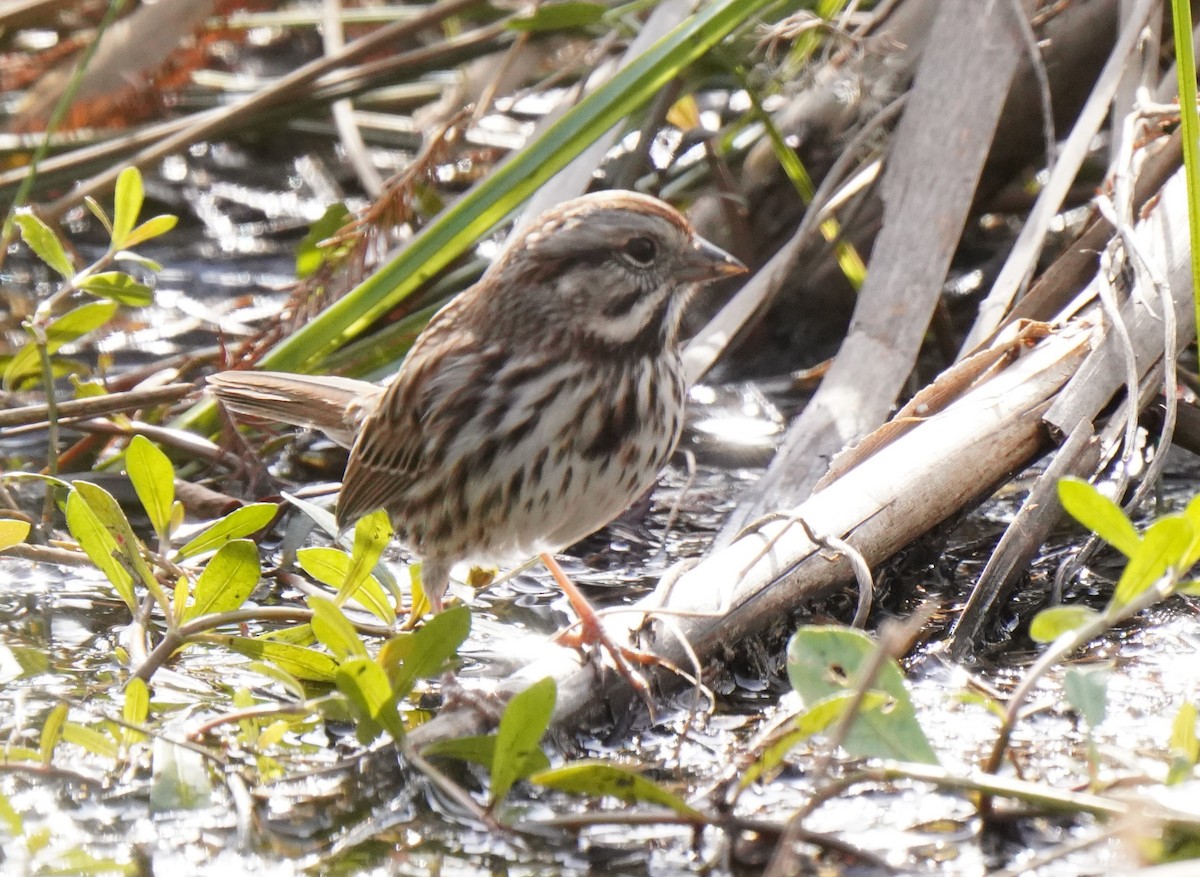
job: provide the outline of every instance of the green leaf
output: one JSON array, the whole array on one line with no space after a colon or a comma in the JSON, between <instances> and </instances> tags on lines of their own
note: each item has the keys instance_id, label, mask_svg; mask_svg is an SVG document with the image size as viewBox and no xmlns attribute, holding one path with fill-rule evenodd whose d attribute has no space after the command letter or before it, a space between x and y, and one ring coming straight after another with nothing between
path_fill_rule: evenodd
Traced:
<instances>
[{"instance_id":1,"label":"green leaf","mask_svg":"<svg viewBox=\"0 0 1200 877\"><path fill-rule=\"evenodd\" d=\"M345 582L351 566L351 556L336 548L322 546L300 549L297 553L297 562L304 571L318 581L334 589L338 589ZM354 598L373 614L390 626L395 622L395 609L375 576L369 575L359 586Z\"/></svg>"},{"instance_id":2,"label":"green leaf","mask_svg":"<svg viewBox=\"0 0 1200 877\"><path fill-rule=\"evenodd\" d=\"M545 757L540 748L540 741L549 725L557 695L556 682L550 677L546 677L513 697L502 715L497 731L495 749L491 770L491 787L490 800L493 805L504 798L517 781L537 771Z\"/></svg>"},{"instance_id":3,"label":"green leaf","mask_svg":"<svg viewBox=\"0 0 1200 877\"><path fill-rule=\"evenodd\" d=\"M352 215L346 206L339 201L328 206L324 214L312 224L297 246L296 253L296 279L304 279L313 275L333 257L346 250L346 244L322 247L320 244L330 238L351 221Z\"/></svg>"},{"instance_id":4,"label":"green leaf","mask_svg":"<svg viewBox=\"0 0 1200 877\"><path fill-rule=\"evenodd\" d=\"M155 580L143 556L144 547L134 534L131 526L116 500L106 491L98 485L84 480L72 481L72 489L83 497L100 522L109 531L117 550L127 563L127 567L137 580L144 584L153 583Z\"/></svg>"},{"instance_id":5,"label":"green leaf","mask_svg":"<svg viewBox=\"0 0 1200 877\"><path fill-rule=\"evenodd\" d=\"M1107 706L1108 684L1112 674L1104 669L1085 671L1073 667L1067 669L1064 678L1064 693L1069 704L1080 714L1091 729L1097 728L1104 720Z\"/></svg>"},{"instance_id":6,"label":"green leaf","mask_svg":"<svg viewBox=\"0 0 1200 877\"><path fill-rule=\"evenodd\" d=\"M145 681L139 677L132 677L125 687L124 692L125 701L122 714L125 722L131 725L144 725L149 715L149 704L150 700L149 689ZM130 727L124 727L121 732L123 745L127 747L144 739L146 735Z\"/></svg>"},{"instance_id":7,"label":"green leaf","mask_svg":"<svg viewBox=\"0 0 1200 877\"><path fill-rule=\"evenodd\" d=\"M298 703L306 700L307 694L302 683L297 679L274 665L262 662L250 662L245 669L267 677L278 683Z\"/></svg>"},{"instance_id":8,"label":"green leaf","mask_svg":"<svg viewBox=\"0 0 1200 877\"><path fill-rule=\"evenodd\" d=\"M127 875L131 877L137 874L137 866L126 858L121 860L108 856L98 856L81 847L74 847L53 855L47 864L40 864L35 872L40 877L111 877L111 875ZM29 848L28 837L25 844Z\"/></svg>"},{"instance_id":9,"label":"green leaf","mask_svg":"<svg viewBox=\"0 0 1200 877\"><path fill-rule=\"evenodd\" d=\"M126 238L123 244L124 247L132 247L168 232L177 225L178 217L168 214L162 214L153 217L145 221L132 230ZM123 253L118 257L123 257Z\"/></svg>"},{"instance_id":10,"label":"green leaf","mask_svg":"<svg viewBox=\"0 0 1200 877\"><path fill-rule=\"evenodd\" d=\"M744 789L761 777L771 774L780 766L788 753L797 745L817 733L821 733L841 719L855 698L854 692L841 692L822 699L799 715L792 718L773 734L756 759L739 777L738 786ZM879 691L868 691L863 698L859 707L862 712L884 708L893 702L891 696Z\"/></svg>"},{"instance_id":11,"label":"green leaf","mask_svg":"<svg viewBox=\"0 0 1200 877\"><path fill-rule=\"evenodd\" d=\"M1065 633L1076 630L1093 621L1099 614L1094 610L1082 605L1060 605L1040 610L1030 624L1030 636L1035 642L1046 643L1052 642Z\"/></svg>"},{"instance_id":12,"label":"green leaf","mask_svg":"<svg viewBox=\"0 0 1200 877\"><path fill-rule=\"evenodd\" d=\"M508 28L519 31L532 32L556 31L574 28L583 28L598 22L608 9L604 4L574 0L537 6L531 14L517 17L507 23Z\"/></svg>"},{"instance_id":13,"label":"green leaf","mask_svg":"<svg viewBox=\"0 0 1200 877\"><path fill-rule=\"evenodd\" d=\"M354 596L374 568L391 538L393 533L387 512L379 510L360 518L356 525L351 561L344 580L339 587L338 596L339 603Z\"/></svg>"},{"instance_id":14,"label":"green leaf","mask_svg":"<svg viewBox=\"0 0 1200 877\"><path fill-rule=\"evenodd\" d=\"M839 692L855 690L859 669L870 660L877 647L872 639L859 631L831 626L806 626L800 628L789 641L787 665L789 680L806 705L812 705ZM887 710L872 710L858 715L842 743L846 751L856 757L877 757L936 764L938 760L917 720L901 669L894 659L888 658L882 664L869 689L886 693L894 701Z\"/></svg>"},{"instance_id":15,"label":"green leaf","mask_svg":"<svg viewBox=\"0 0 1200 877\"><path fill-rule=\"evenodd\" d=\"M334 682L338 668L338 662L329 654L287 643L255 638L229 636L216 639L244 656L272 664L287 674L302 680L329 683Z\"/></svg>"},{"instance_id":16,"label":"green leaf","mask_svg":"<svg viewBox=\"0 0 1200 877\"><path fill-rule=\"evenodd\" d=\"M6 795L0 794L0 823L12 838L20 838L24 833L24 827L22 818Z\"/></svg>"},{"instance_id":17,"label":"green leaf","mask_svg":"<svg viewBox=\"0 0 1200 877\"><path fill-rule=\"evenodd\" d=\"M1189 551L1195 534L1190 522L1183 515L1170 515L1158 519L1147 528L1137 548L1131 556L1119 579L1109 605L1108 612L1127 605L1155 584L1170 568L1177 568Z\"/></svg>"},{"instance_id":18,"label":"green leaf","mask_svg":"<svg viewBox=\"0 0 1200 877\"><path fill-rule=\"evenodd\" d=\"M443 757L473 763L489 769L494 760L496 737L493 733L441 740L430 744L421 750L421 755L426 758ZM550 766L547 758L545 767Z\"/></svg>"},{"instance_id":19,"label":"green leaf","mask_svg":"<svg viewBox=\"0 0 1200 877\"><path fill-rule=\"evenodd\" d=\"M278 642L301 646L309 646L317 641L310 624L306 623L272 630L256 635L258 640Z\"/></svg>"},{"instance_id":20,"label":"green leaf","mask_svg":"<svg viewBox=\"0 0 1200 877\"><path fill-rule=\"evenodd\" d=\"M133 613L137 609L131 575L113 555L118 550L115 540L79 493L73 490L68 494L65 515L68 529L92 562L108 579L121 599Z\"/></svg>"},{"instance_id":21,"label":"green leaf","mask_svg":"<svg viewBox=\"0 0 1200 877\"><path fill-rule=\"evenodd\" d=\"M38 352L36 346L31 342L22 347L15 356L8 357L0 353L0 366L3 370L3 387L10 390L25 387L34 383L43 383L43 373ZM59 356L52 359L50 365L52 380L68 377L74 378L90 374L88 363Z\"/></svg>"},{"instance_id":22,"label":"green leaf","mask_svg":"<svg viewBox=\"0 0 1200 877\"><path fill-rule=\"evenodd\" d=\"M386 730L394 740L402 740L405 734L404 725L396 707L397 701L388 683L387 676L379 665L367 658L355 658L345 662L338 670L335 681L339 690L349 699L359 721L356 729L358 738L364 745L371 742L378 736L379 728Z\"/></svg>"},{"instance_id":23,"label":"green leaf","mask_svg":"<svg viewBox=\"0 0 1200 877\"><path fill-rule=\"evenodd\" d=\"M29 647L17 646L0 646L3 656L7 662L15 662L20 669L20 678L27 678L51 672L51 664L50 657L42 650Z\"/></svg>"},{"instance_id":24,"label":"green leaf","mask_svg":"<svg viewBox=\"0 0 1200 877\"><path fill-rule=\"evenodd\" d=\"M136 252L128 250L121 250L114 255L114 259L119 262L130 262L141 266L151 272L157 274L162 271L162 265L156 261Z\"/></svg>"},{"instance_id":25,"label":"green leaf","mask_svg":"<svg viewBox=\"0 0 1200 877\"><path fill-rule=\"evenodd\" d=\"M531 783L569 793L616 798L627 804L644 803L664 806L685 817L700 822L708 821L703 814L690 806L681 798L653 781L632 770L605 762L588 760L570 763L557 768L536 773L529 778Z\"/></svg>"},{"instance_id":26,"label":"green leaf","mask_svg":"<svg viewBox=\"0 0 1200 877\"><path fill-rule=\"evenodd\" d=\"M24 542L30 532L31 526L28 522L12 519L0 519L0 552Z\"/></svg>"},{"instance_id":27,"label":"green leaf","mask_svg":"<svg viewBox=\"0 0 1200 877\"><path fill-rule=\"evenodd\" d=\"M84 303L58 317L49 324L46 330L47 347L50 353L55 353L64 345L75 341L107 323L115 313L118 307L117 302L107 301L97 301Z\"/></svg>"},{"instance_id":28,"label":"green leaf","mask_svg":"<svg viewBox=\"0 0 1200 877\"><path fill-rule=\"evenodd\" d=\"M1132 557L1138 546L1140 539L1132 523L1121 508L1087 481L1072 477L1066 477L1058 481L1058 495L1063 508L1081 524L1128 557Z\"/></svg>"},{"instance_id":29,"label":"green leaf","mask_svg":"<svg viewBox=\"0 0 1200 877\"><path fill-rule=\"evenodd\" d=\"M112 229L112 224L111 220L102 206L90 195L86 195L83 200L86 207L101 224L111 239Z\"/></svg>"},{"instance_id":30,"label":"green leaf","mask_svg":"<svg viewBox=\"0 0 1200 877\"><path fill-rule=\"evenodd\" d=\"M52 355L65 345L76 340L107 322L116 311L117 303L104 301L85 303L54 320L47 326L45 332L47 352ZM6 387L11 387L27 377L41 375L41 358L38 346L32 341L22 346L5 367L3 382Z\"/></svg>"},{"instance_id":31,"label":"green leaf","mask_svg":"<svg viewBox=\"0 0 1200 877\"><path fill-rule=\"evenodd\" d=\"M254 503L235 509L196 536L179 549L175 556L175 560L181 560L214 550L229 542L255 533L267 526L274 518L279 509L272 503Z\"/></svg>"},{"instance_id":32,"label":"green leaf","mask_svg":"<svg viewBox=\"0 0 1200 877\"><path fill-rule=\"evenodd\" d=\"M77 378L72 378L72 382L74 390L74 398L78 399L93 398L98 398L109 394L102 383L98 381L84 381Z\"/></svg>"},{"instance_id":33,"label":"green leaf","mask_svg":"<svg viewBox=\"0 0 1200 877\"><path fill-rule=\"evenodd\" d=\"M62 729L62 739L67 742L81 747L90 753L99 757L115 760L120 755L116 742L106 734L92 728L73 722L65 722Z\"/></svg>"},{"instance_id":34,"label":"green leaf","mask_svg":"<svg viewBox=\"0 0 1200 877\"><path fill-rule=\"evenodd\" d=\"M184 610L182 618L185 622L206 615L233 611L241 607L259 582L261 570L257 546L249 540L233 540L224 545L208 562L195 583L192 603Z\"/></svg>"},{"instance_id":35,"label":"green leaf","mask_svg":"<svg viewBox=\"0 0 1200 877\"><path fill-rule=\"evenodd\" d=\"M80 283L80 289L99 298L109 300L134 307L145 307L153 303L153 290L148 286L139 282L127 273L118 271L108 271L89 276Z\"/></svg>"},{"instance_id":36,"label":"green leaf","mask_svg":"<svg viewBox=\"0 0 1200 877\"><path fill-rule=\"evenodd\" d=\"M111 249L117 250L126 245L126 241L136 222L142 207L144 194L140 171L135 167L127 167L121 171L116 182L114 196L114 213Z\"/></svg>"},{"instance_id":37,"label":"green leaf","mask_svg":"<svg viewBox=\"0 0 1200 877\"><path fill-rule=\"evenodd\" d=\"M353 658L368 658L368 653L364 643L347 618L333 602L317 595L308 596L307 602L314 615L311 622L312 629L318 640L333 652L341 663Z\"/></svg>"},{"instance_id":38,"label":"green leaf","mask_svg":"<svg viewBox=\"0 0 1200 877\"><path fill-rule=\"evenodd\" d=\"M26 208L22 208L15 212L13 219L19 229L23 240L38 258L63 277L68 280L74 276L75 270L60 240L50 227Z\"/></svg>"},{"instance_id":39,"label":"green leaf","mask_svg":"<svg viewBox=\"0 0 1200 877\"><path fill-rule=\"evenodd\" d=\"M1182 514L1192 526L1194 538L1189 550L1182 560L1179 566L1180 571L1190 570L1200 559L1200 495L1198 495L1189 502Z\"/></svg>"},{"instance_id":40,"label":"green leaf","mask_svg":"<svg viewBox=\"0 0 1200 877\"><path fill-rule=\"evenodd\" d=\"M204 809L212 805L212 785L203 757L198 752L159 737L154 739L152 763L152 781L149 798L151 813L158 813L189 809Z\"/></svg>"},{"instance_id":41,"label":"green leaf","mask_svg":"<svg viewBox=\"0 0 1200 877\"><path fill-rule=\"evenodd\" d=\"M1190 778L1200 756L1200 742L1197 737L1196 727L1197 721L1197 709L1193 701L1185 700L1173 721L1169 744L1171 760L1167 781L1167 785L1174 785Z\"/></svg>"},{"instance_id":42,"label":"green leaf","mask_svg":"<svg viewBox=\"0 0 1200 877\"><path fill-rule=\"evenodd\" d=\"M402 634L387 641L380 652L379 661L387 673L392 690L396 692L397 698L408 697L417 679L430 677L442 672L447 662L457 654L457 650L469 635L471 624L469 607L458 605L432 617L418 630L409 634Z\"/></svg>"},{"instance_id":43,"label":"green leaf","mask_svg":"<svg viewBox=\"0 0 1200 877\"><path fill-rule=\"evenodd\" d=\"M32 340L22 345L15 354L10 357L4 368L3 379L3 385L7 390L18 386L21 381L41 374L41 367L39 347Z\"/></svg>"},{"instance_id":44,"label":"green leaf","mask_svg":"<svg viewBox=\"0 0 1200 877\"><path fill-rule=\"evenodd\" d=\"M175 470L169 458L148 439L141 435L134 435L125 454L127 473L156 533L165 541L169 533L175 490L174 484Z\"/></svg>"},{"instance_id":45,"label":"green leaf","mask_svg":"<svg viewBox=\"0 0 1200 877\"><path fill-rule=\"evenodd\" d=\"M49 712L41 730L39 746L39 752L42 764L48 767L52 762L54 751L61 739L68 712L68 705L64 703L59 703Z\"/></svg>"}]
</instances>

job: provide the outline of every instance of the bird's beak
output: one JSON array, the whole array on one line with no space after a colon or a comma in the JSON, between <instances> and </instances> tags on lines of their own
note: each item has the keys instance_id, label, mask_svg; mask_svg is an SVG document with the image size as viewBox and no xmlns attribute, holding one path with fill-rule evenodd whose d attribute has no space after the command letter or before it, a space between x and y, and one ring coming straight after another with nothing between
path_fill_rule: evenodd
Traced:
<instances>
[{"instance_id":1,"label":"bird's beak","mask_svg":"<svg viewBox=\"0 0 1200 877\"><path fill-rule=\"evenodd\" d=\"M692 247L685 258L682 266L680 279L691 282L706 282L744 273L748 270L743 263L717 246L700 237L696 237Z\"/></svg>"}]
</instances>

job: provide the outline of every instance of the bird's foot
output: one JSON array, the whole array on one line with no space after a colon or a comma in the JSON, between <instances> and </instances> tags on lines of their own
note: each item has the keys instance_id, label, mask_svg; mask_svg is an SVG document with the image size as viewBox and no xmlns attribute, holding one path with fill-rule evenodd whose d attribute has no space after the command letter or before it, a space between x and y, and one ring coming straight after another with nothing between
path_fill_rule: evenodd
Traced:
<instances>
[{"instance_id":1,"label":"bird's foot","mask_svg":"<svg viewBox=\"0 0 1200 877\"><path fill-rule=\"evenodd\" d=\"M638 695L645 704L652 718L655 714L654 703L648 682L635 666L670 665L662 659L629 645L618 643L608 633L597 611L570 579L550 554L542 554L540 558L570 601L579 618L577 626L560 632L554 638L557 643L583 651L586 646L597 646L610 657L617 672Z\"/></svg>"}]
</instances>

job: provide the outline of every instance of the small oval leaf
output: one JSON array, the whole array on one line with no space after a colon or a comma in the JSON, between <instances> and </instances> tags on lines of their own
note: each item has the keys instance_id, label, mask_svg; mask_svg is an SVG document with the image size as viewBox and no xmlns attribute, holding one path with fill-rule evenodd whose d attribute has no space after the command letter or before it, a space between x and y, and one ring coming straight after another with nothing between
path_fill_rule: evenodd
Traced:
<instances>
[{"instance_id":1,"label":"small oval leaf","mask_svg":"<svg viewBox=\"0 0 1200 877\"><path fill-rule=\"evenodd\" d=\"M125 722L134 725L144 725L149 715L149 689L145 681L139 677L133 677L125 687L124 692L125 701L122 714ZM128 746L145 739L145 734L129 727L125 727L120 731L123 745Z\"/></svg>"},{"instance_id":2,"label":"small oval leaf","mask_svg":"<svg viewBox=\"0 0 1200 877\"><path fill-rule=\"evenodd\" d=\"M336 548L322 546L302 549L297 552L297 561L304 571L318 581L336 590L345 582L351 566L351 556ZM390 626L395 620L395 610L375 575L369 575L358 587L353 598Z\"/></svg>"},{"instance_id":3,"label":"small oval leaf","mask_svg":"<svg viewBox=\"0 0 1200 877\"><path fill-rule=\"evenodd\" d=\"M471 615L468 607L460 605L446 610L431 618L415 633L402 634L389 640L380 652L379 661L388 674L391 687L399 698L406 697L411 691L417 679L430 677L442 672L447 662L452 659L469 634L471 625Z\"/></svg>"},{"instance_id":4,"label":"small oval leaf","mask_svg":"<svg viewBox=\"0 0 1200 877\"><path fill-rule=\"evenodd\" d=\"M30 532L31 526L28 522L12 519L0 519L0 552L24 542Z\"/></svg>"},{"instance_id":5,"label":"small oval leaf","mask_svg":"<svg viewBox=\"0 0 1200 877\"><path fill-rule=\"evenodd\" d=\"M800 628L790 640L787 655L787 668L790 681L806 705L812 705L839 692L856 690L859 669L872 658L878 645L864 633L847 628L814 625ZM938 760L919 723L906 686L903 673L895 659L884 660L869 690L885 692L894 701L890 709L861 712L855 719L842 743L847 752L857 757L891 758L937 765Z\"/></svg>"},{"instance_id":6,"label":"small oval leaf","mask_svg":"<svg viewBox=\"0 0 1200 877\"><path fill-rule=\"evenodd\" d=\"M338 667L336 660L323 652L287 643L256 638L230 636L213 638L245 656L272 664L296 679L328 683L334 682Z\"/></svg>"},{"instance_id":7,"label":"small oval leaf","mask_svg":"<svg viewBox=\"0 0 1200 877\"><path fill-rule=\"evenodd\" d=\"M1030 624L1030 638L1039 643L1052 643L1064 633L1075 630L1091 622L1099 613L1085 606L1051 606L1034 616Z\"/></svg>"},{"instance_id":8,"label":"small oval leaf","mask_svg":"<svg viewBox=\"0 0 1200 877\"><path fill-rule=\"evenodd\" d=\"M1132 556L1140 540L1136 530L1126 514L1117 504L1101 493L1090 483L1079 478L1068 477L1058 480L1058 495L1063 508L1078 522L1128 557Z\"/></svg>"},{"instance_id":9,"label":"small oval leaf","mask_svg":"<svg viewBox=\"0 0 1200 877\"><path fill-rule=\"evenodd\" d=\"M313 632L320 641L342 662L355 658L368 658L366 646L347 618L333 602L316 594L308 598L307 602L313 613L311 624Z\"/></svg>"},{"instance_id":10,"label":"small oval leaf","mask_svg":"<svg viewBox=\"0 0 1200 877\"><path fill-rule=\"evenodd\" d=\"M1081 605L1062 605L1048 608L1037 613L1030 625L1029 636L1038 643L1051 643L1065 633L1076 630L1093 621L1099 615L1096 611Z\"/></svg>"},{"instance_id":11,"label":"small oval leaf","mask_svg":"<svg viewBox=\"0 0 1200 877\"><path fill-rule=\"evenodd\" d=\"M146 241L170 231L177 225L178 217L170 214L161 214L150 218L133 229L126 237L123 243L124 247L131 247Z\"/></svg>"},{"instance_id":12,"label":"small oval leaf","mask_svg":"<svg viewBox=\"0 0 1200 877\"><path fill-rule=\"evenodd\" d=\"M90 727L73 722L66 722L62 729L62 737L63 741L82 747L90 753L106 759L116 759L119 755L117 743L105 733Z\"/></svg>"},{"instance_id":13,"label":"small oval leaf","mask_svg":"<svg viewBox=\"0 0 1200 877\"><path fill-rule=\"evenodd\" d=\"M43 765L49 766L52 761L54 751L61 739L69 708L66 703L59 703L49 713L42 727L39 745L39 753Z\"/></svg>"},{"instance_id":14,"label":"small oval leaf","mask_svg":"<svg viewBox=\"0 0 1200 877\"><path fill-rule=\"evenodd\" d=\"M278 510L277 505L270 503L254 503L235 509L196 536L179 549L176 555L177 560L184 559L217 549L230 541L248 536L261 530L273 520Z\"/></svg>"},{"instance_id":15,"label":"small oval leaf","mask_svg":"<svg viewBox=\"0 0 1200 877\"><path fill-rule=\"evenodd\" d=\"M387 513L382 509L360 518L355 527L355 533L350 565L347 570L345 578L338 588L338 603L354 596L378 562L393 533Z\"/></svg>"},{"instance_id":16,"label":"small oval leaf","mask_svg":"<svg viewBox=\"0 0 1200 877\"><path fill-rule=\"evenodd\" d=\"M144 585L155 580L143 555L144 548L134 533L123 511L113 496L97 484L83 480L77 480L71 483L73 491L81 495L98 520L110 534L116 549L126 561L129 569L140 583Z\"/></svg>"},{"instance_id":17,"label":"small oval leaf","mask_svg":"<svg viewBox=\"0 0 1200 877\"><path fill-rule=\"evenodd\" d=\"M396 740L404 739L405 729L396 707L396 701L385 674L378 664L366 658L356 658L348 661L338 670L335 681L339 689L350 701L359 721L357 728L359 740L365 744L377 738L379 728L383 728Z\"/></svg>"},{"instance_id":18,"label":"small oval leaf","mask_svg":"<svg viewBox=\"0 0 1200 877\"><path fill-rule=\"evenodd\" d=\"M55 353L64 345L75 341L107 323L115 313L118 307L117 302L107 301L95 301L82 304L52 321L46 329L47 348L50 353Z\"/></svg>"},{"instance_id":19,"label":"small oval leaf","mask_svg":"<svg viewBox=\"0 0 1200 877\"><path fill-rule=\"evenodd\" d=\"M1112 676L1111 672L1103 668L1084 671L1076 667L1071 667L1066 670L1063 682L1063 690L1069 704L1079 713L1090 728L1094 730L1102 723L1106 715L1108 694L1108 684Z\"/></svg>"},{"instance_id":20,"label":"small oval leaf","mask_svg":"<svg viewBox=\"0 0 1200 877\"><path fill-rule=\"evenodd\" d=\"M15 213L13 220L19 228L22 239L35 255L65 279L69 279L74 276L75 271L60 240L48 225L26 208L22 208Z\"/></svg>"},{"instance_id":21,"label":"small oval leaf","mask_svg":"<svg viewBox=\"0 0 1200 877\"><path fill-rule=\"evenodd\" d=\"M96 218L99 221L111 238L112 228L111 220L102 206L92 196L88 195L83 198L86 207Z\"/></svg>"},{"instance_id":22,"label":"small oval leaf","mask_svg":"<svg viewBox=\"0 0 1200 877\"><path fill-rule=\"evenodd\" d=\"M75 539L91 561L108 579L121 599L133 613L137 609L131 575L114 556L117 546L115 540L82 496L73 489L68 495L65 515L68 528Z\"/></svg>"},{"instance_id":23,"label":"small oval leaf","mask_svg":"<svg viewBox=\"0 0 1200 877\"><path fill-rule=\"evenodd\" d=\"M257 547L254 543L247 540L234 540L224 545L208 562L195 583L192 603L183 612L183 622L205 615L229 612L239 609L259 582L261 570Z\"/></svg>"},{"instance_id":24,"label":"small oval leaf","mask_svg":"<svg viewBox=\"0 0 1200 877\"><path fill-rule=\"evenodd\" d=\"M79 285L82 290L96 297L135 307L145 307L153 303L153 290L148 286L139 282L128 274L117 270L90 275Z\"/></svg>"},{"instance_id":25,"label":"small oval leaf","mask_svg":"<svg viewBox=\"0 0 1200 877\"><path fill-rule=\"evenodd\" d=\"M707 823L706 817L672 792L640 774L626 768L600 761L579 761L536 773L529 778L532 783L570 793L602 797L614 797L627 804L646 803L664 806L685 817Z\"/></svg>"},{"instance_id":26,"label":"small oval leaf","mask_svg":"<svg viewBox=\"0 0 1200 877\"><path fill-rule=\"evenodd\" d=\"M556 700L557 688L553 678L546 677L513 697L507 706L499 723L491 772L491 786L490 797L493 804L503 799L516 782L536 771L541 758L546 758L540 749L540 741L548 727Z\"/></svg>"},{"instance_id":27,"label":"small oval leaf","mask_svg":"<svg viewBox=\"0 0 1200 877\"><path fill-rule=\"evenodd\" d=\"M1171 762L1167 780L1167 785L1174 785L1191 778L1195 766L1200 758L1200 740L1197 736L1197 708L1191 700L1184 700L1173 722L1169 743Z\"/></svg>"},{"instance_id":28,"label":"small oval leaf","mask_svg":"<svg viewBox=\"0 0 1200 877\"><path fill-rule=\"evenodd\" d=\"M468 762L490 769L494 759L496 736L489 734L454 738L436 741L424 747L421 751L422 757L428 758L437 757L450 758Z\"/></svg>"},{"instance_id":29,"label":"small oval leaf","mask_svg":"<svg viewBox=\"0 0 1200 877\"><path fill-rule=\"evenodd\" d=\"M130 166L120 172L115 185L113 227L111 239L111 249L117 250L124 246L142 208L144 193L141 174L137 168Z\"/></svg>"},{"instance_id":30,"label":"small oval leaf","mask_svg":"<svg viewBox=\"0 0 1200 877\"><path fill-rule=\"evenodd\" d=\"M1151 587L1170 569L1178 569L1191 548L1195 533L1189 520L1180 514L1161 517L1148 527L1121 574L1110 602L1110 610L1127 605Z\"/></svg>"},{"instance_id":31,"label":"small oval leaf","mask_svg":"<svg viewBox=\"0 0 1200 877\"><path fill-rule=\"evenodd\" d=\"M761 777L772 773L780 766L788 753L797 745L815 734L823 732L839 720L856 699L856 692L841 692L820 700L802 713L794 717L777 730L760 750L758 758L739 776L738 787L744 789ZM869 691L864 694L859 709L864 712L885 707L892 702L891 696L879 691Z\"/></svg>"},{"instance_id":32,"label":"small oval leaf","mask_svg":"<svg viewBox=\"0 0 1200 877\"><path fill-rule=\"evenodd\" d=\"M125 456L127 473L156 533L164 540L169 533L175 493L174 481L175 473L174 467L164 452L142 435L135 435L131 440Z\"/></svg>"}]
</instances>

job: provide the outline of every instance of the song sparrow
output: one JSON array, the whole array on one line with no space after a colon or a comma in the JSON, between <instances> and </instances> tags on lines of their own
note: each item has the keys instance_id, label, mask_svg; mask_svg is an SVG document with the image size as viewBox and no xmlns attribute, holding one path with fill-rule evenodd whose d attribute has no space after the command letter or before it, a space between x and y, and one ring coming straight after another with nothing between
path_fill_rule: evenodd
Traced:
<instances>
[{"instance_id":1,"label":"song sparrow","mask_svg":"<svg viewBox=\"0 0 1200 877\"><path fill-rule=\"evenodd\" d=\"M423 585L435 612L440 607L452 564L462 561L511 564L541 554L575 603L578 593L549 557L610 522L653 483L679 438L686 391L677 335L682 312L695 285L745 271L743 264L697 235L679 212L657 199L632 192L610 191L575 198L548 211L512 239L480 280L435 315L415 343L396 375L383 386L341 378L240 371L215 374L208 383L230 410L319 428L352 449L335 514L343 527L375 509L387 509L399 539L423 559Z\"/></svg>"}]
</instances>

